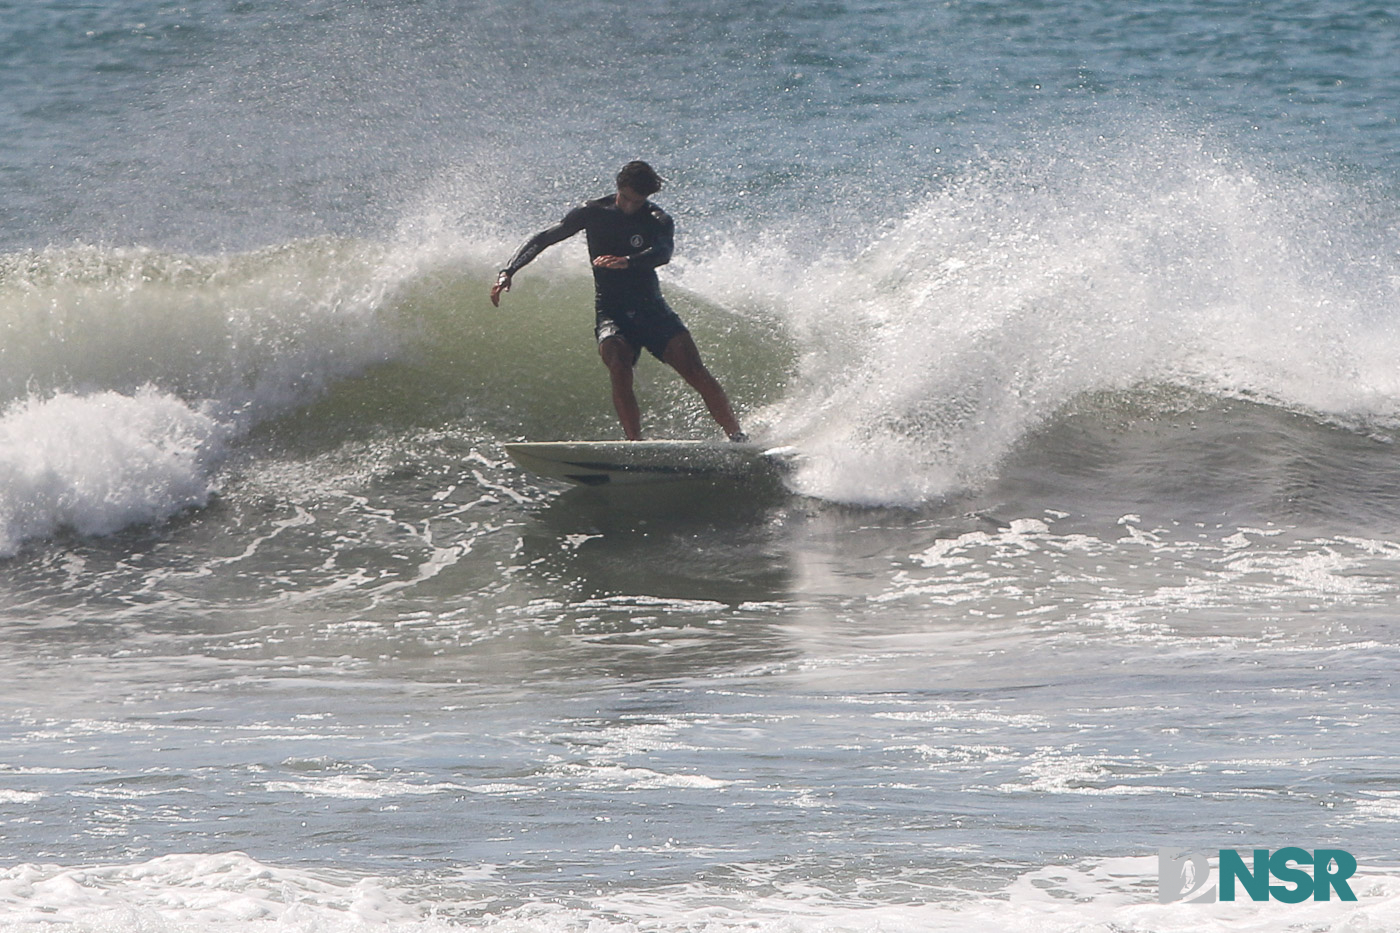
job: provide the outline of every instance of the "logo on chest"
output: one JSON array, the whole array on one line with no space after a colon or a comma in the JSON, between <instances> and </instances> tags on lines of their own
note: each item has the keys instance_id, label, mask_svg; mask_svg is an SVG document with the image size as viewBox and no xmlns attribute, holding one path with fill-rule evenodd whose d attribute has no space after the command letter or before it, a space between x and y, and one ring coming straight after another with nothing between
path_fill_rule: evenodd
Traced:
<instances>
[{"instance_id":1,"label":"logo on chest","mask_svg":"<svg viewBox=\"0 0 1400 933\"><path fill-rule=\"evenodd\" d=\"M630 239L630 245L635 248L639 248L643 245L644 241L642 236L638 234L633 234Z\"/></svg>"}]
</instances>

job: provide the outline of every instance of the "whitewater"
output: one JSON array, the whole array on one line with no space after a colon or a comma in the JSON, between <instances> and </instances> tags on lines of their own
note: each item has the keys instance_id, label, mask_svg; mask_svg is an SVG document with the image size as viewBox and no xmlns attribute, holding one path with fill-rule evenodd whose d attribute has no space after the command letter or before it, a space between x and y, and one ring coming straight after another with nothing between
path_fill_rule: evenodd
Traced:
<instances>
[{"instance_id":1,"label":"whitewater","mask_svg":"<svg viewBox=\"0 0 1400 933\"><path fill-rule=\"evenodd\" d=\"M8 12L0 263L0 930L1400 930L1394 613L1400 591L1400 215L1396 212L1400 21L1383 7L952 3L929 9L865 2L764 8L698 1L633 13L610 7L124 1L95 7L47 1ZM669 179L656 201L677 218L677 252L661 283L756 440L796 451L781 486L687 486L634 494L565 488L522 472L503 453L508 441L620 437L592 337L592 286L582 242L557 245L523 271L501 310L486 295L501 262L638 156ZM1161 903L1158 851L1286 848L1347 850L1358 862L1353 901ZM719 439L695 394L649 356L637 370L647 435Z\"/></svg>"}]
</instances>

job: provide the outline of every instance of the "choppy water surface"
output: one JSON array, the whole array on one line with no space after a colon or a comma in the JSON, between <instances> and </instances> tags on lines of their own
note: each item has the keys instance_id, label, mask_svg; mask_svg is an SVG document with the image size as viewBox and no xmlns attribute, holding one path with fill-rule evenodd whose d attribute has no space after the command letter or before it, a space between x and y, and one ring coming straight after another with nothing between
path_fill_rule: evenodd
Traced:
<instances>
[{"instance_id":1,"label":"choppy water surface","mask_svg":"<svg viewBox=\"0 0 1400 933\"><path fill-rule=\"evenodd\" d=\"M698 2L628 13L605 5L126 3L15 6L4 19L0 255L0 924L7 929L968 930L1399 929L1394 722L1400 544L1396 169L1400 18L1378 5L844 4L745 6ZM671 179L658 200L679 219L679 250L663 284L757 438L799 453L786 482L613 494L563 489L518 471L502 453L512 438L616 437L604 374L590 343L590 288L580 245L559 246L526 270L498 312L484 293L509 250L640 155ZM1355 902L1158 904L1157 849L1283 848L1345 848L1360 861ZM638 378L652 436L712 437L699 401L648 358Z\"/></svg>"}]
</instances>

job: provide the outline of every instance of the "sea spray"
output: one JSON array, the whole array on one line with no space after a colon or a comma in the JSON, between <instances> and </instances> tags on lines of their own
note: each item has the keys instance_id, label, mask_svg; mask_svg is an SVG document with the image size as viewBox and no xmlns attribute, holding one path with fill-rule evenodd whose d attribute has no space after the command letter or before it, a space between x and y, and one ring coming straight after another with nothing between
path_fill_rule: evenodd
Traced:
<instances>
[{"instance_id":1,"label":"sea spray","mask_svg":"<svg viewBox=\"0 0 1400 933\"><path fill-rule=\"evenodd\" d=\"M0 323L8 336L0 350L0 393L12 399L34 392L117 390L126 393L148 383L187 399L207 400L222 417L244 412L255 420L310 398L331 380L393 355L393 332L384 324L383 306L412 263L382 246L358 241L314 240L293 242L246 253L206 256L84 246L21 252L0 257Z\"/></svg>"},{"instance_id":2,"label":"sea spray","mask_svg":"<svg viewBox=\"0 0 1400 933\"><path fill-rule=\"evenodd\" d=\"M824 257L805 276L777 273L788 285L783 314L802 351L792 393L762 415L776 438L801 446L808 457L797 487L814 496L855 503L910 505L983 483L1023 437L1084 394L1164 383L1339 416L1392 420L1400 410L1400 382L1392 361L1400 354L1394 261L1394 231L1366 228L1348 208L1360 195L1326 176L1305 178L1216 151L1205 138L1162 132L1099 140L1082 152L1066 141L968 169L964 177L916 203L858 258ZM764 271L809 262L794 250L785 261L763 258Z\"/></svg>"}]
</instances>

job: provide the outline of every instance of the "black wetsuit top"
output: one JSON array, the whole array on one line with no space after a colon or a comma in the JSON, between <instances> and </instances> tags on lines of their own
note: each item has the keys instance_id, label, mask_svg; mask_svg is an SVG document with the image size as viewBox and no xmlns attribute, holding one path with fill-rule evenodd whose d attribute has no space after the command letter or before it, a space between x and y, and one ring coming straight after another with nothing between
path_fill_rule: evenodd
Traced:
<instances>
[{"instance_id":1,"label":"black wetsuit top","mask_svg":"<svg viewBox=\"0 0 1400 933\"><path fill-rule=\"evenodd\" d=\"M674 221L662 210L648 200L635 214L627 215L615 206L615 194L587 202L571 211L558 223L536 234L521 247L503 271L512 275L547 248L585 230L590 259L608 255L628 257L628 268L618 270L593 267L597 312L611 316L666 309L655 268L670 262L674 247Z\"/></svg>"}]
</instances>

